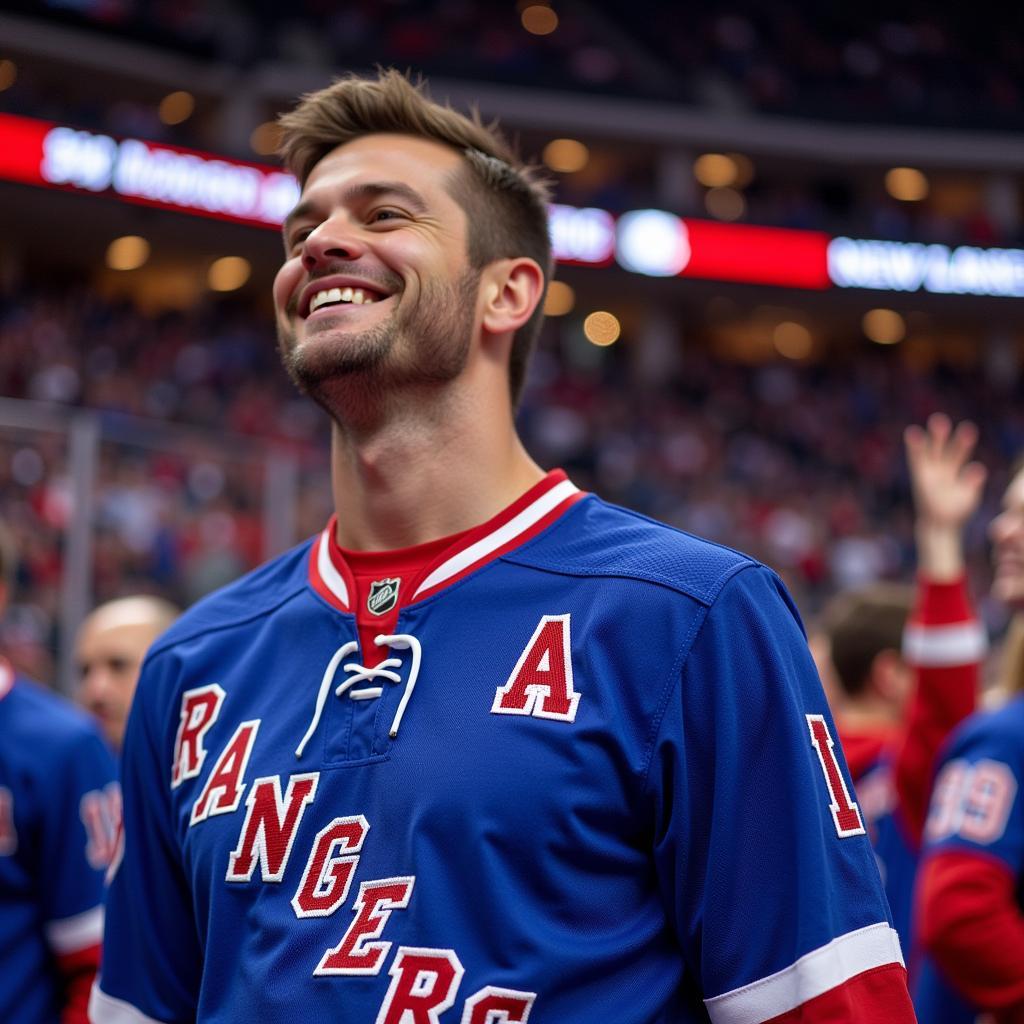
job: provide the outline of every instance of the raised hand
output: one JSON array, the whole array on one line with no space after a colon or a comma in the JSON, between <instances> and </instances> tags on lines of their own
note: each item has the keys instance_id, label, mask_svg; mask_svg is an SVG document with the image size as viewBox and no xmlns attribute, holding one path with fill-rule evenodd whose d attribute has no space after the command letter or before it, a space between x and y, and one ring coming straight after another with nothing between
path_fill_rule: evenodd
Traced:
<instances>
[{"instance_id":1,"label":"raised hand","mask_svg":"<svg viewBox=\"0 0 1024 1024\"><path fill-rule=\"evenodd\" d=\"M979 505L987 472L981 463L970 460L978 439L978 428L968 420L953 426L948 416L937 413L930 416L925 427L913 425L906 429L904 436L915 509L915 528L920 572L936 580L953 579L963 572L963 529Z\"/></svg>"}]
</instances>

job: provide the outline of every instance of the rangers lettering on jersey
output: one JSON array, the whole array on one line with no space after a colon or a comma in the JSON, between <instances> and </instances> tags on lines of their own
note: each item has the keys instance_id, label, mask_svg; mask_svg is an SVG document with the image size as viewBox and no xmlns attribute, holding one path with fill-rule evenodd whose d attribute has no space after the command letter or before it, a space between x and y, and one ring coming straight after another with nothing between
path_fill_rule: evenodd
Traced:
<instances>
[{"instance_id":1,"label":"rangers lettering on jersey","mask_svg":"<svg viewBox=\"0 0 1024 1024\"><path fill-rule=\"evenodd\" d=\"M453 950L400 947L389 972L393 978L375 1024L438 1024L442 1012L454 1004L456 993L464 973L464 968Z\"/></svg>"},{"instance_id":2,"label":"rangers lettering on jersey","mask_svg":"<svg viewBox=\"0 0 1024 1024\"><path fill-rule=\"evenodd\" d=\"M536 994L488 986L467 1000L461 1024L527 1024L529 1016Z\"/></svg>"},{"instance_id":3,"label":"rangers lettering on jersey","mask_svg":"<svg viewBox=\"0 0 1024 1024\"><path fill-rule=\"evenodd\" d=\"M378 974L393 943L367 941L381 937L392 911L407 908L415 881L411 876L363 882L353 908L356 915L340 943L326 953L314 972L321 975L332 974Z\"/></svg>"},{"instance_id":4,"label":"rangers lettering on jersey","mask_svg":"<svg viewBox=\"0 0 1024 1024\"><path fill-rule=\"evenodd\" d=\"M241 723L219 757L200 795L194 803L189 824L194 825L212 815L231 813L238 807L245 788L244 775L260 723L257 719Z\"/></svg>"},{"instance_id":5,"label":"rangers lettering on jersey","mask_svg":"<svg viewBox=\"0 0 1024 1024\"><path fill-rule=\"evenodd\" d=\"M226 878L228 882L243 882L251 879L256 863L260 864L262 881L267 882L281 882L289 858L299 824L306 807L314 799L320 773L292 775L288 782L286 795L282 798L278 776L256 779L246 801L247 812L237 846L231 853Z\"/></svg>"},{"instance_id":6,"label":"rangers lettering on jersey","mask_svg":"<svg viewBox=\"0 0 1024 1024\"><path fill-rule=\"evenodd\" d=\"M224 696L224 690L216 683L187 691L182 695L179 727L175 742L171 783L172 787L177 787L185 780L198 776L206 757L206 752L202 739L216 721Z\"/></svg>"},{"instance_id":7,"label":"rangers lettering on jersey","mask_svg":"<svg viewBox=\"0 0 1024 1024\"><path fill-rule=\"evenodd\" d=\"M353 817L336 818L317 835L298 889L292 900L292 905L297 917L319 917L332 915L346 900L369 824L363 815Z\"/></svg>"},{"instance_id":8,"label":"rangers lettering on jersey","mask_svg":"<svg viewBox=\"0 0 1024 1024\"><path fill-rule=\"evenodd\" d=\"M419 569L403 562L398 603L368 640L359 633L366 602L329 525L318 538L190 609L150 650L125 741L125 851L109 892L103 975L92 999L95 1023L299 1024L314 1017L342 1024L523 1024L537 1015L560 1024L629 1024L864 1019L910 1024L903 963L866 837L836 835L854 805L842 799L846 768L798 620L777 577L758 563L582 495L556 472L481 527L435 545ZM800 862L804 869L763 882L764 865ZM383 559L368 580L399 576Z\"/></svg>"}]
</instances>

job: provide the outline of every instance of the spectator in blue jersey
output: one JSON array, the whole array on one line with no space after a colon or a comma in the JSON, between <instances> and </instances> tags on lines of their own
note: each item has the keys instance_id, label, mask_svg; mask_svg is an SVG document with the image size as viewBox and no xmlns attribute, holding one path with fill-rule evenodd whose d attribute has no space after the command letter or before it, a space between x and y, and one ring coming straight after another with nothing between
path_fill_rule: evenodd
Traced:
<instances>
[{"instance_id":1,"label":"spectator in blue jersey","mask_svg":"<svg viewBox=\"0 0 1024 1024\"><path fill-rule=\"evenodd\" d=\"M150 645L180 615L180 610L165 599L149 595L131 595L106 602L92 611L81 624L75 638L75 657L79 675L77 700L98 722L111 748L120 752L125 727L142 662Z\"/></svg>"},{"instance_id":2,"label":"spectator in blue jersey","mask_svg":"<svg viewBox=\"0 0 1024 1024\"><path fill-rule=\"evenodd\" d=\"M921 1020L930 1024L971 1024L982 1020L997 1024L1024 1023L1024 914L1021 902L1024 880L1024 676L1019 615L1024 606L1024 470L1019 465L1003 496L1002 510L990 525L994 567L993 595L1017 613L1004 658L1003 705L973 716L952 736L936 778L925 832L926 846L917 898L919 938L925 957L915 995Z\"/></svg>"},{"instance_id":3,"label":"spectator in blue jersey","mask_svg":"<svg viewBox=\"0 0 1024 1024\"><path fill-rule=\"evenodd\" d=\"M330 417L334 515L317 536L188 610L148 653L123 745L124 856L111 881L103 972L90 1004L94 1023L169 1024L329 1020L338 1024L461 1024L766 1022L913 1021L902 956L819 681L795 609L776 574L749 558L582 494L562 471L543 472L522 446L513 422L551 268L544 187L492 128L431 101L401 74L383 71L376 79L346 78L306 98L282 120L285 162L301 181L301 199L284 224L285 259L273 287L281 354L291 377Z\"/></svg>"},{"instance_id":4,"label":"spectator in blue jersey","mask_svg":"<svg viewBox=\"0 0 1024 1024\"><path fill-rule=\"evenodd\" d=\"M925 428L910 428L905 439L915 510L915 534L918 556L917 593L896 584L877 584L836 597L824 615L833 667L844 693L836 713L843 750L848 758L856 792L875 849L895 923L905 949L911 948L913 892L929 790L939 750L955 726L974 710L978 691L979 663L986 649L986 636L969 599L964 559L964 530L981 502L985 468L970 459L978 438L975 426L965 422L953 428L947 416L934 415Z\"/></svg>"},{"instance_id":5,"label":"spectator in blue jersey","mask_svg":"<svg viewBox=\"0 0 1024 1024\"><path fill-rule=\"evenodd\" d=\"M0 1020L9 1024L85 1024L88 995L98 965L103 922L102 899L104 874L113 852L120 802L112 757L93 724L83 712L15 672L10 663L0 655ZM6 530L0 526L0 615L5 605L13 583L16 555Z\"/></svg>"}]
</instances>

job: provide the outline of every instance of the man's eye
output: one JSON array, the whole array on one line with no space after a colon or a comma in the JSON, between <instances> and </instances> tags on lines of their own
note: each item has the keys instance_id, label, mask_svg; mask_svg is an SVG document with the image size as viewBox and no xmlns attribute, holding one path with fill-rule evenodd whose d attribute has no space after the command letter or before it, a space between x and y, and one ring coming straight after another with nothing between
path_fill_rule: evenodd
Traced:
<instances>
[{"instance_id":1,"label":"man's eye","mask_svg":"<svg viewBox=\"0 0 1024 1024\"><path fill-rule=\"evenodd\" d=\"M391 208L380 208L372 212L369 219L371 223L404 218L406 216L401 211Z\"/></svg>"}]
</instances>

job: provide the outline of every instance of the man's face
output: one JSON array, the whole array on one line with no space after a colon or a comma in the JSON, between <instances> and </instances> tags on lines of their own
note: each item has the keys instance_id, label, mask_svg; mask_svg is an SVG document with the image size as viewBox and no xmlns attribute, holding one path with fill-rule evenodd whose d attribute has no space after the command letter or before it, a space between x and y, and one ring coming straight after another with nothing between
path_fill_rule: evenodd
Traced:
<instances>
[{"instance_id":1,"label":"man's face","mask_svg":"<svg viewBox=\"0 0 1024 1024\"><path fill-rule=\"evenodd\" d=\"M115 750L120 749L142 661L148 648L160 630L156 625L141 623L119 623L102 614L86 620L77 639L76 658L80 674L78 702L97 719L108 741Z\"/></svg>"},{"instance_id":2,"label":"man's face","mask_svg":"<svg viewBox=\"0 0 1024 1024\"><path fill-rule=\"evenodd\" d=\"M1000 600L1016 608L1024 607L1024 472L1020 472L1010 482L1003 499L1003 511L993 519L988 530L993 544L994 577L993 593Z\"/></svg>"},{"instance_id":3,"label":"man's face","mask_svg":"<svg viewBox=\"0 0 1024 1024\"><path fill-rule=\"evenodd\" d=\"M367 394L392 391L401 385L439 383L455 378L465 365L476 324L477 274L467 265L466 214L446 188L453 175L463 171L461 156L446 147L420 138L394 134L366 135L334 150L314 167L295 210L285 224L286 259L275 280L274 295L280 348L284 365L296 384L334 412L345 415L345 404ZM355 379L358 389L343 386Z\"/></svg>"}]
</instances>

